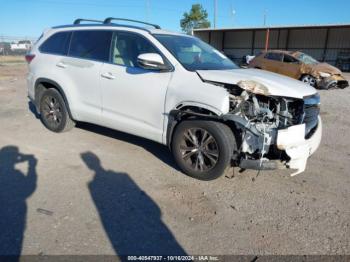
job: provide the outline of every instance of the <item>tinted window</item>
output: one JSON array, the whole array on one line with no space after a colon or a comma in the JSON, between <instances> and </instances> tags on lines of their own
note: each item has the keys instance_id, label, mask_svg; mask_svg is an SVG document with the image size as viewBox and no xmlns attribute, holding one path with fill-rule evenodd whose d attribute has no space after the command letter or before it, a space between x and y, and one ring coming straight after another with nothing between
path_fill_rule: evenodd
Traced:
<instances>
[{"instance_id":1,"label":"tinted window","mask_svg":"<svg viewBox=\"0 0 350 262\"><path fill-rule=\"evenodd\" d=\"M288 63L298 63L299 61L293 57L289 55L284 55L283 62Z\"/></svg>"},{"instance_id":2,"label":"tinted window","mask_svg":"<svg viewBox=\"0 0 350 262\"><path fill-rule=\"evenodd\" d=\"M178 35L173 35L157 34L159 35L154 35L175 57L186 69L190 71L201 70L217 70L234 69L238 68L231 60L217 50L197 38L193 37Z\"/></svg>"},{"instance_id":3,"label":"tinted window","mask_svg":"<svg viewBox=\"0 0 350 262\"><path fill-rule=\"evenodd\" d=\"M132 67L138 67L137 61L137 57L141 54L146 53L159 53L155 47L145 38L139 35L131 33L120 32L116 32L113 37L112 48L112 62L115 64Z\"/></svg>"},{"instance_id":4,"label":"tinted window","mask_svg":"<svg viewBox=\"0 0 350 262\"><path fill-rule=\"evenodd\" d=\"M40 46L39 50L43 52L49 53L62 55L66 55L67 54L70 38L71 32L58 32L50 37Z\"/></svg>"},{"instance_id":5,"label":"tinted window","mask_svg":"<svg viewBox=\"0 0 350 262\"><path fill-rule=\"evenodd\" d=\"M74 31L72 37L69 53L70 56L88 59L103 61L109 61L109 54L112 32L110 31Z\"/></svg>"},{"instance_id":6,"label":"tinted window","mask_svg":"<svg viewBox=\"0 0 350 262\"><path fill-rule=\"evenodd\" d=\"M280 53L267 53L265 56L266 59L278 61L282 61L282 54Z\"/></svg>"}]
</instances>

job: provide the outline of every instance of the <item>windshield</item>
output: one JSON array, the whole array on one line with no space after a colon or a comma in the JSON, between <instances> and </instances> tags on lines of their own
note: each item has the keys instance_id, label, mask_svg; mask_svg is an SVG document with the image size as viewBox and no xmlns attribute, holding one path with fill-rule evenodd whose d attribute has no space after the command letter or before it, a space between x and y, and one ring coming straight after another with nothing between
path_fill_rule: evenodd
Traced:
<instances>
[{"instance_id":1,"label":"windshield","mask_svg":"<svg viewBox=\"0 0 350 262\"><path fill-rule=\"evenodd\" d=\"M175 57L186 69L190 71L201 70L214 70L237 69L238 67L231 60L214 48L200 40L196 38L187 36L175 35L171 35L157 34L153 36L155 36Z\"/></svg>"},{"instance_id":2,"label":"windshield","mask_svg":"<svg viewBox=\"0 0 350 262\"><path fill-rule=\"evenodd\" d=\"M302 53L297 57L301 62L302 62L306 64L315 64L320 63L317 60L310 56L306 54Z\"/></svg>"}]
</instances>

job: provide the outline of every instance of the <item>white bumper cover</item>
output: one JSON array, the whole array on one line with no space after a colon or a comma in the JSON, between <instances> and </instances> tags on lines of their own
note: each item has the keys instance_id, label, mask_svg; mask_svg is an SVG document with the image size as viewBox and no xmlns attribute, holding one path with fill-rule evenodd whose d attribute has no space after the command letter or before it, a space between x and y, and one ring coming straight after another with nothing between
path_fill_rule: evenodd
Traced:
<instances>
[{"instance_id":1,"label":"white bumper cover","mask_svg":"<svg viewBox=\"0 0 350 262\"><path fill-rule=\"evenodd\" d=\"M277 136L277 145L278 149L286 151L287 155L291 158L289 162L285 164L289 168L298 170L294 173L290 175L292 176L297 175L305 170L308 157L314 153L320 144L322 133L322 122L320 116L318 118L318 125L316 130L314 134L309 139L305 139L305 124L298 125L292 126L286 129L279 130Z\"/></svg>"}]
</instances>

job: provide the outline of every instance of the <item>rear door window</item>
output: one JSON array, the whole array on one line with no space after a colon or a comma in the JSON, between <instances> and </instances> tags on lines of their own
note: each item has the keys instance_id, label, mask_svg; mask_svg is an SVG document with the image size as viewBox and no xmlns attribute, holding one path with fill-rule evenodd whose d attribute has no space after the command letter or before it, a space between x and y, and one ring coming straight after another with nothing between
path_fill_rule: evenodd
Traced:
<instances>
[{"instance_id":1,"label":"rear door window","mask_svg":"<svg viewBox=\"0 0 350 262\"><path fill-rule=\"evenodd\" d=\"M58 32L49 37L39 48L40 51L46 53L61 55L66 55L68 51L68 48L70 40L71 32Z\"/></svg>"},{"instance_id":2,"label":"rear door window","mask_svg":"<svg viewBox=\"0 0 350 262\"><path fill-rule=\"evenodd\" d=\"M105 62L109 61L110 48L112 36L112 31L92 30L84 30L80 31L74 31L72 37L71 43L70 45L69 56L80 58L95 60Z\"/></svg>"},{"instance_id":3,"label":"rear door window","mask_svg":"<svg viewBox=\"0 0 350 262\"><path fill-rule=\"evenodd\" d=\"M267 53L265 56L265 58L270 60L279 61L281 62L282 60L282 54L280 53L274 53L270 52L272 53Z\"/></svg>"}]
</instances>

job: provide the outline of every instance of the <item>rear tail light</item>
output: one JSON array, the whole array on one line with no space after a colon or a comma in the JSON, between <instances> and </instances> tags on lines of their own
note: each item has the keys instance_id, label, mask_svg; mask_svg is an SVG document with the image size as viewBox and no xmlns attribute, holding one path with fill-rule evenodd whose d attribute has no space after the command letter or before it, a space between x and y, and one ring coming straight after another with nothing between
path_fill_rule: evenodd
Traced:
<instances>
[{"instance_id":1,"label":"rear tail light","mask_svg":"<svg viewBox=\"0 0 350 262\"><path fill-rule=\"evenodd\" d=\"M28 64L35 58L35 55L33 54L28 54L25 56L25 60L26 60Z\"/></svg>"}]
</instances>

